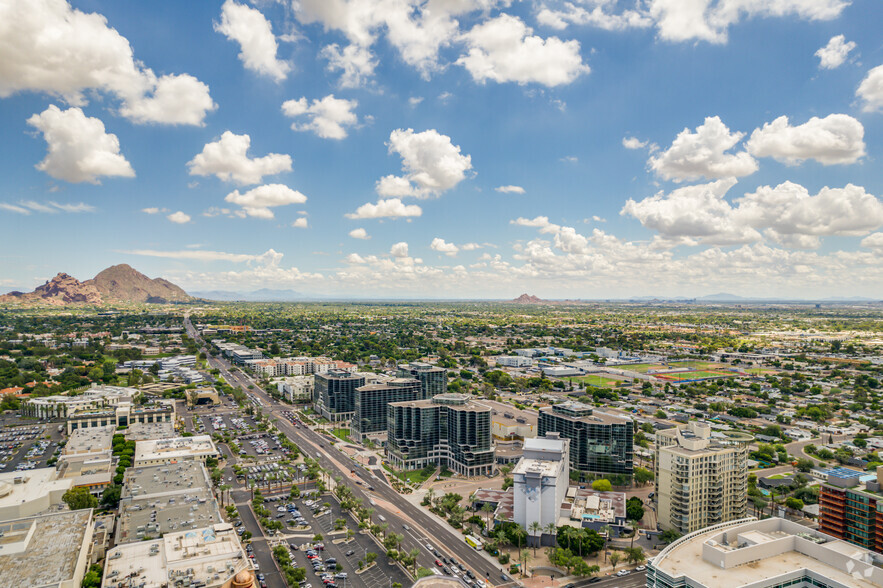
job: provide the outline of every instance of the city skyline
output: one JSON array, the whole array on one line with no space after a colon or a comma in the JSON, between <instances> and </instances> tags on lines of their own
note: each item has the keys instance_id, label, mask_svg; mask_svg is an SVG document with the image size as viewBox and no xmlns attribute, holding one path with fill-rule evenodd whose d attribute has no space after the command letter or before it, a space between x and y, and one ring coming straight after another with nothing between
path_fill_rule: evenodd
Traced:
<instances>
[{"instance_id":1,"label":"city skyline","mask_svg":"<svg viewBox=\"0 0 883 588\"><path fill-rule=\"evenodd\" d=\"M511 298L525 291L546 298L696 297L723 291L746 297L810 299L838 296L878 296L883 284L883 177L877 165L883 130L883 47L877 26L883 7L868 0L708 0L695 4L663 2L509 2L502 0L339 0L112 3L96 0L0 3L0 134L0 168L6 188L0 198L0 290L31 289L62 271L85 281L107 266L123 263L192 291L290 289L312 296L348 298Z\"/></svg>"}]
</instances>

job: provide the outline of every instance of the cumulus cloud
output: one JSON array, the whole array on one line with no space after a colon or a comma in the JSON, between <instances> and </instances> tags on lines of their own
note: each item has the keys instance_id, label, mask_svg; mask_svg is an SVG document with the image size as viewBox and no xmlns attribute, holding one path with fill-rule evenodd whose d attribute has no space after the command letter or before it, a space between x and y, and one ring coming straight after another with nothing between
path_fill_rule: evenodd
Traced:
<instances>
[{"instance_id":1,"label":"cumulus cloud","mask_svg":"<svg viewBox=\"0 0 883 588\"><path fill-rule=\"evenodd\" d=\"M495 191L502 193L509 193L524 194L525 190L523 187L515 185L504 185L495 188Z\"/></svg>"},{"instance_id":2,"label":"cumulus cloud","mask_svg":"<svg viewBox=\"0 0 883 588\"><path fill-rule=\"evenodd\" d=\"M861 242L861 246L866 248L873 249L879 252L883 252L883 233L879 232L866 236Z\"/></svg>"},{"instance_id":3,"label":"cumulus cloud","mask_svg":"<svg viewBox=\"0 0 883 588\"><path fill-rule=\"evenodd\" d=\"M351 219L368 219L385 218L408 217L422 216L422 209L417 205L406 205L398 198L390 198L388 199L380 199L376 204L370 203L366 203L362 205L353 213L348 213L344 216Z\"/></svg>"},{"instance_id":4,"label":"cumulus cloud","mask_svg":"<svg viewBox=\"0 0 883 588\"><path fill-rule=\"evenodd\" d=\"M390 251L390 255L397 258L404 258L409 256L408 251L409 247L407 242L399 242L392 245Z\"/></svg>"},{"instance_id":5,"label":"cumulus cloud","mask_svg":"<svg viewBox=\"0 0 883 588\"><path fill-rule=\"evenodd\" d=\"M617 31L635 28L646 28L653 25L653 20L646 11L627 9L619 13L615 13L607 10L607 2L598 2L590 10L572 2L564 2L561 7L551 7L544 4L537 14L537 19L540 24L559 30L563 30L572 24L593 26L604 30Z\"/></svg>"},{"instance_id":6,"label":"cumulus cloud","mask_svg":"<svg viewBox=\"0 0 883 588\"><path fill-rule=\"evenodd\" d=\"M187 74L169 74L159 77L135 59L129 41L108 25L105 17L96 13L85 13L72 8L66 0L34 0L0 3L0 56L0 99L21 91L44 92L62 97L72 106L86 105L85 91L96 90L114 95L122 103L118 113L137 123L202 125L206 114L216 108L206 84Z\"/></svg>"},{"instance_id":7,"label":"cumulus cloud","mask_svg":"<svg viewBox=\"0 0 883 588\"><path fill-rule=\"evenodd\" d=\"M167 219L172 222L176 224L185 224L191 222L191 217L185 213L181 211L177 211L173 213L166 216Z\"/></svg>"},{"instance_id":8,"label":"cumulus cloud","mask_svg":"<svg viewBox=\"0 0 883 588\"><path fill-rule=\"evenodd\" d=\"M131 165L120 152L119 140L115 134L106 133L104 124L100 119L86 116L80 108L73 107L63 111L51 104L46 110L29 118L27 123L41 132L47 143L48 151L46 157L35 167L53 177L73 183L88 182L97 184L101 176L134 177L135 173Z\"/></svg>"},{"instance_id":9,"label":"cumulus cloud","mask_svg":"<svg viewBox=\"0 0 883 588\"><path fill-rule=\"evenodd\" d=\"M747 151L756 157L770 157L790 165L796 165L808 159L813 159L825 165L855 163L865 155L864 128L858 120L846 114L832 114L824 118L814 117L802 125L790 126L787 116L782 116L754 131L746 144Z\"/></svg>"},{"instance_id":10,"label":"cumulus cloud","mask_svg":"<svg viewBox=\"0 0 883 588\"><path fill-rule=\"evenodd\" d=\"M664 179L679 182L686 180L694 180L703 177L710 179L745 176L754 173L758 168L757 162L746 152L726 153L742 139L744 133L730 131L718 116L709 117L693 132L686 128L677 136L669 148L648 160L648 166Z\"/></svg>"},{"instance_id":11,"label":"cumulus cloud","mask_svg":"<svg viewBox=\"0 0 883 588\"><path fill-rule=\"evenodd\" d=\"M247 154L251 140L248 134L238 135L226 130L219 140L205 145L202 151L187 163L190 175L207 176L214 175L222 180L242 185L260 183L265 175L274 175L292 170L292 160L289 155L272 153L258 158L249 158Z\"/></svg>"},{"instance_id":12,"label":"cumulus cloud","mask_svg":"<svg viewBox=\"0 0 883 588\"><path fill-rule=\"evenodd\" d=\"M320 99L314 99L310 105L305 97L296 100L289 100L283 103L282 110L285 115L292 118L305 117L309 122L299 123L295 121L291 126L292 130L299 131L311 131L321 138L336 139L344 139L347 135L346 127L351 127L357 124L359 117L352 111L359 105L356 100L337 99L332 94Z\"/></svg>"},{"instance_id":13,"label":"cumulus cloud","mask_svg":"<svg viewBox=\"0 0 883 588\"><path fill-rule=\"evenodd\" d=\"M388 145L389 153L397 153L402 159L403 176L388 175L377 182L376 191L380 196L389 197L413 196L419 198L427 198L439 195L453 188L465 178L468 171L472 169L471 156L461 154L461 148L453 144L450 137L439 133L433 129L417 133L410 129L398 129L391 132Z\"/></svg>"},{"instance_id":14,"label":"cumulus cloud","mask_svg":"<svg viewBox=\"0 0 883 588\"><path fill-rule=\"evenodd\" d=\"M824 188L814 197L802 186L788 181L775 187L764 186L735 200L735 207L723 197L736 183L736 179L726 179L706 184L683 187L666 194L662 192L641 201L628 200L620 213L633 217L671 244L687 244L728 245L760 241L763 237L789 247L815 248L820 245L819 237L835 235L846 236L861 236L883 225L883 203L860 187L848 184L843 188Z\"/></svg>"},{"instance_id":15,"label":"cumulus cloud","mask_svg":"<svg viewBox=\"0 0 883 588\"><path fill-rule=\"evenodd\" d=\"M304 203L308 200L305 195L282 184L267 184L252 189L244 193L234 190L225 197L225 201L236 204L242 207L242 214L249 216L264 219L271 219L275 217L271 208L281 206Z\"/></svg>"},{"instance_id":16,"label":"cumulus cloud","mask_svg":"<svg viewBox=\"0 0 883 588\"><path fill-rule=\"evenodd\" d=\"M339 82L340 88L357 88L365 85L372 76L378 63L368 48L355 44L350 44L342 49L336 43L324 47L319 54L328 60L327 70L333 72L342 71Z\"/></svg>"},{"instance_id":17,"label":"cumulus cloud","mask_svg":"<svg viewBox=\"0 0 883 588\"><path fill-rule=\"evenodd\" d=\"M170 211L167 208L151 207L141 209L141 212L152 215L165 213Z\"/></svg>"},{"instance_id":18,"label":"cumulus cloud","mask_svg":"<svg viewBox=\"0 0 883 588\"><path fill-rule=\"evenodd\" d=\"M447 243L444 239L436 237L431 243L430 248L438 252L452 257L456 256L460 249L459 247L452 243Z\"/></svg>"},{"instance_id":19,"label":"cumulus cloud","mask_svg":"<svg viewBox=\"0 0 883 588\"><path fill-rule=\"evenodd\" d=\"M364 228L356 228L349 232L349 237L356 239L364 240L371 239L367 232Z\"/></svg>"},{"instance_id":20,"label":"cumulus cloud","mask_svg":"<svg viewBox=\"0 0 883 588\"><path fill-rule=\"evenodd\" d=\"M641 141L635 137L624 137L622 140L622 144L626 149L635 150L644 148L648 145L648 141Z\"/></svg>"},{"instance_id":21,"label":"cumulus cloud","mask_svg":"<svg viewBox=\"0 0 883 588\"><path fill-rule=\"evenodd\" d=\"M581 75L590 73L590 68L582 62L579 41L563 41L555 36L544 39L534 35L532 29L517 17L506 14L501 14L474 27L462 37L469 50L455 62L466 68L476 82L483 83L489 80L499 83L514 82L519 84L536 83L550 87L569 84Z\"/></svg>"},{"instance_id":22,"label":"cumulus cloud","mask_svg":"<svg viewBox=\"0 0 883 588\"><path fill-rule=\"evenodd\" d=\"M845 36L841 34L833 37L829 41L827 45L816 51L815 55L820 58L819 68L824 69L835 69L842 65L846 60L850 52L856 48L856 43L851 41L846 43Z\"/></svg>"},{"instance_id":23,"label":"cumulus cloud","mask_svg":"<svg viewBox=\"0 0 883 588\"><path fill-rule=\"evenodd\" d=\"M863 111L868 112L883 111L883 64L869 71L867 75L862 81L855 95L863 101Z\"/></svg>"},{"instance_id":24,"label":"cumulus cloud","mask_svg":"<svg viewBox=\"0 0 883 588\"><path fill-rule=\"evenodd\" d=\"M272 78L278 82L285 79L291 67L287 62L277 59L277 43L270 23L259 10L228 0L222 6L221 22L214 25L215 30L224 35L230 40L239 43L241 49L239 58L247 69Z\"/></svg>"},{"instance_id":25,"label":"cumulus cloud","mask_svg":"<svg viewBox=\"0 0 883 588\"><path fill-rule=\"evenodd\" d=\"M61 212L70 213L76 213L91 212L95 211L95 207L84 203L59 203L54 201L38 202L31 200L22 200L15 204L0 202L0 209L25 215L30 215L32 212L53 214Z\"/></svg>"},{"instance_id":26,"label":"cumulus cloud","mask_svg":"<svg viewBox=\"0 0 883 588\"><path fill-rule=\"evenodd\" d=\"M302 228L304 229L309 228L308 221L307 217L300 217L292 222L291 226L295 228Z\"/></svg>"}]
</instances>

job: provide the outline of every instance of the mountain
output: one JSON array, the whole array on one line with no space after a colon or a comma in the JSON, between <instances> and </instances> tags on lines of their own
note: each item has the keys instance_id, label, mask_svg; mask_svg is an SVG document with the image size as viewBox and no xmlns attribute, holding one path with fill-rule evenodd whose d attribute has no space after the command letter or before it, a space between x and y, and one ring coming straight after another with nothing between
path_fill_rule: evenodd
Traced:
<instances>
[{"instance_id":1,"label":"mountain","mask_svg":"<svg viewBox=\"0 0 883 588\"><path fill-rule=\"evenodd\" d=\"M80 304L97 304L117 302L152 303L185 302L193 300L183 289L162 278L152 279L125 264L108 267L90 280L82 282L65 273L61 273L29 293L14 291L0 297L0 303L35 303L55 305Z\"/></svg>"},{"instance_id":2,"label":"mountain","mask_svg":"<svg viewBox=\"0 0 883 588\"><path fill-rule=\"evenodd\" d=\"M541 304L545 301L536 296L525 293L509 302L516 304Z\"/></svg>"},{"instance_id":3,"label":"mountain","mask_svg":"<svg viewBox=\"0 0 883 588\"><path fill-rule=\"evenodd\" d=\"M194 296L208 300L223 301L273 302L286 302L307 300L318 298L314 296L309 296L293 290L261 288L250 292L243 292L220 290L193 292Z\"/></svg>"}]
</instances>

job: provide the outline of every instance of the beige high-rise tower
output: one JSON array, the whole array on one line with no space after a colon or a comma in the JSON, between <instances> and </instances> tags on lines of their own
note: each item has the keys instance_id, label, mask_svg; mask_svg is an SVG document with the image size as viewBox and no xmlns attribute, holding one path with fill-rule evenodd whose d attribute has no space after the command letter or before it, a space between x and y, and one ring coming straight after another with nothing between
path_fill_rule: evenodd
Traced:
<instances>
[{"instance_id":1,"label":"beige high-rise tower","mask_svg":"<svg viewBox=\"0 0 883 588\"><path fill-rule=\"evenodd\" d=\"M747 513L747 464L751 435L727 431L723 437L712 437L710 426L690 421L685 428L673 428L657 432L655 471L656 479L656 496L658 523L662 529L672 529L684 534L712 525L745 517Z\"/></svg>"}]
</instances>

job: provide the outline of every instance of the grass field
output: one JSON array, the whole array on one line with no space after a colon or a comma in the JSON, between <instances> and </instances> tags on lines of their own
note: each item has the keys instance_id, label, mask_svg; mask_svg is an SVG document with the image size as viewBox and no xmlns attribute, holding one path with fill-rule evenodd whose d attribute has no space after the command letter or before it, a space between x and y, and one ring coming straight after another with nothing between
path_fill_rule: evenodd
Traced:
<instances>
[{"instance_id":1,"label":"grass field","mask_svg":"<svg viewBox=\"0 0 883 588\"><path fill-rule=\"evenodd\" d=\"M623 381L616 379L603 376L593 375L584 376L568 378L568 380L572 380L578 382L587 384L598 387L613 387Z\"/></svg>"},{"instance_id":2,"label":"grass field","mask_svg":"<svg viewBox=\"0 0 883 588\"><path fill-rule=\"evenodd\" d=\"M669 367L687 367L692 369L705 370L715 369L723 367L726 367L725 364L711 362L699 360L689 360L685 361L670 362Z\"/></svg>"},{"instance_id":3,"label":"grass field","mask_svg":"<svg viewBox=\"0 0 883 588\"><path fill-rule=\"evenodd\" d=\"M746 368L741 370L748 374L755 375L760 375L775 374L778 372L774 369L762 368Z\"/></svg>"},{"instance_id":4,"label":"grass field","mask_svg":"<svg viewBox=\"0 0 883 588\"><path fill-rule=\"evenodd\" d=\"M640 373L646 373L652 369L665 369L665 366L658 364L652 364L647 363L643 364L631 364L625 365L609 366L613 369L618 369L632 371Z\"/></svg>"},{"instance_id":5,"label":"grass field","mask_svg":"<svg viewBox=\"0 0 883 588\"><path fill-rule=\"evenodd\" d=\"M419 470L403 471L395 470L386 464L384 462L383 467L387 472L403 481L404 481L416 484L421 484L436 472L434 467L424 468Z\"/></svg>"},{"instance_id":6,"label":"grass field","mask_svg":"<svg viewBox=\"0 0 883 588\"><path fill-rule=\"evenodd\" d=\"M346 428L338 428L340 429L335 429L331 431L334 436L344 441L351 442L351 440L349 437L350 429Z\"/></svg>"},{"instance_id":7,"label":"grass field","mask_svg":"<svg viewBox=\"0 0 883 588\"><path fill-rule=\"evenodd\" d=\"M724 372L698 371L691 371L689 372L681 372L670 374L656 374L655 376L661 379L671 381L691 380L722 377L728 377L735 374Z\"/></svg>"}]
</instances>

